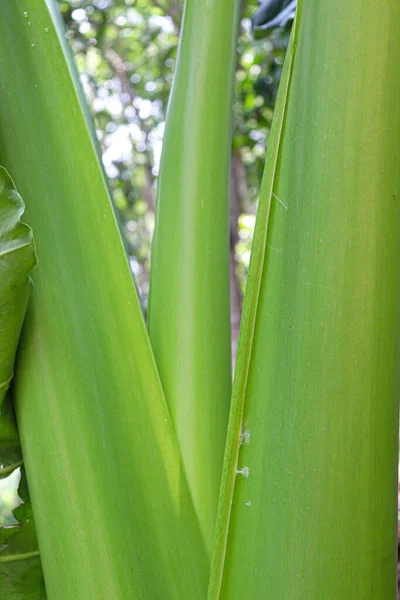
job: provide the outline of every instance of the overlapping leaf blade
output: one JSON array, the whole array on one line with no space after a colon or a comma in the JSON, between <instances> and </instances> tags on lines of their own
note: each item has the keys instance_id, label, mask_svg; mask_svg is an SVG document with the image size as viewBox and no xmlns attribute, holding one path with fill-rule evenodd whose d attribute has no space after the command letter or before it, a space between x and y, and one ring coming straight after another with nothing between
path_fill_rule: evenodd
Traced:
<instances>
[{"instance_id":1,"label":"overlapping leaf blade","mask_svg":"<svg viewBox=\"0 0 400 600\"><path fill-rule=\"evenodd\" d=\"M31 228L20 220L24 208L24 204L13 183L11 178L4 168L0 167L0 382L0 462L0 487L8 485L6 475L21 477L15 469L22 464L22 457L9 388L13 376L16 351L32 285L29 275L36 262L35 248ZM0 526L0 599L44 598L44 584L33 517L26 484L20 488L20 497L23 504L14 511L14 518L9 519L7 528Z\"/></svg>"},{"instance_id":2,"label":"overlapping leaf blade","mask_svg":"<svg viewBox=\"0 0 400 600\"><path fill-rule=\"evenodd\" d=\"M18 1L0 4L0 159L13 174L26 203L29 222L33 225L40 259L17 365L15 403L49 599L64 600L159 598L204 598L207 576L206 555L181 464L179 449L174 435L125 253L120 239L101 168L68 65L66 44L56 16L56 4L50 0Z\"/></svg>"},{"instance_id":3,"label":"overlapping leaf blade","mask_svg":"<svg viewBox=\"0 0 400 600\"><path fill-rule=\"evenodd\" d=\"M304 0L297 18L293 65L281 137L274 137L275 152L269 150L249 280L239 352L220 515L220 544L214 562L210 598L268 597L272 600L291 598L302 600L373 597L382 600L396 597L396 513L399 364L400 219L399 208L400 66L393 58L400 54L398 30L400 6L395 0L378 5L373 1ZM229 530L221 536L230 513Z\"/></svg>"},{"instance_id":4,"label":"overlapping leaf blade","mask_svg":"<svg viewBox=\"0 0 400 600\"><path fill-rule=\"evenodd\" d=\"M239 4L237 0L219 1L187 0L186 4L176 73L169 106L158 185L157 214L153 245L149 309L149 333L167 400L180 444L190 487L208 549L211 554L231 393L231 363L229 279L229 169L231 152L232 96Z\"/></svg>"}]
</instances>

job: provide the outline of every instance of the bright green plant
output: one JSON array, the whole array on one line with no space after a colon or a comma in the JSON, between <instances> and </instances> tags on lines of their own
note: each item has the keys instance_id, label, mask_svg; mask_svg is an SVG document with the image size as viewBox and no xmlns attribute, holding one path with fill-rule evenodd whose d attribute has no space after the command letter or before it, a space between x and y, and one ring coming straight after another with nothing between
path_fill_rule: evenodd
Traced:
<instances>
[{"instance_id":1,"label":"bright green plant","mask_svg":"<svg viewBox=\"0 0 400 600\"><path fill-rule=\"evenodd\" d=\"M149 332L166 397L178 437L191 490L208 549L211 554L231 393L231 363L229 279L229 162L231 151L231 114L238 3L234 0L216 3L212 12L198 2L188 2L182 31L178 65L170 101L158 187L157 215L152 254L151 284L149 302ZM200 64L194 72L193 67L197 60ZM219 90L217 102L214 90Z\"/></svg>"},{"instance_id":2,"label":"bright green plant","mask_svg":"<svg viewBox=\"0 0 400 600\"><path fill-rule=\"evenodd\" d=\"M15 405L37 528L48 597L62 600L163 597L188 594L192 598L203 598L207 585L207 563L206 554L181 463L180 454L165 401L128 264L115 221L104 178L66 56L67 47L53 1L34 0L28 10L25 1L0 4L0 66L4 73L0 131L1 161L13 175L27 205L27 219L34 229L40 263L33 275L35 285L28 312L15 375ZM16 68L7 68L11 57Z\"/></svg>"},{"instance_id":3,"label":"bright green plant","mask_svg":"<svg viewBox=\"0 0 400 600\"><path fill-rule=\"evenodd\" d=\"M39 262L32 275L35 283L15 369L14 401L38 535L30 529L19 545L17 534L3 538L0 550L0 600L44 598L39 551L49 600L206 599L216 599L321 600L393 600L396 596L396 472L398 447L400 238L399 200L400 72L399 3L394 0L379 5L373 0L306 0L300 1L287 55L270 139L257 219L228 428L226 418L229 390L227 199L230 106L237 5L231 0L188 0L162 163L150 303L149 340L111 207L92 132L52 0L17 1L0 4L0 160L13 176L27 206L26 218L34 230ZM2 171L4 209L28 238L31 255L19 266L24 287L34 260L30 230L19 224L21 203L6 172ZM9 381L27 297L21 294L21 309L7 347L11 353L1 381ZM23 534L32 520L25 486L19 493L25 502L14 513ZM215 536L211 543L223 443L227 436ZM206 223L213 235L202 252L199 235ZM7 238L7 228L0 217L0 243ZM7 299L7 277L0 292Z\"/></svg>"},{"instance_id":4,"label":"bright green plant","mask_svg":"<svg viewBox=\"0 0 400 600\"><path fill-rule=\"evenodd\" d=\"M269 598L379 599L396 598L396 512L399 373L399 227L400 159L396 148L400 133L400 66L392 57L400 54L400 41L393 25L400 19L400 4L391 1L379 7L373 2L305 2L300 5L283 75L260 200L236 374L211 584L210 598L256 598L260 589ZM378 20L386 29L386 35L373 36ZM343 64L355 64L355 69L343 69ZM336 60L339 47L344 62ZM357 67L367 60L368 70Z\"/></svg>"}]
</instances>

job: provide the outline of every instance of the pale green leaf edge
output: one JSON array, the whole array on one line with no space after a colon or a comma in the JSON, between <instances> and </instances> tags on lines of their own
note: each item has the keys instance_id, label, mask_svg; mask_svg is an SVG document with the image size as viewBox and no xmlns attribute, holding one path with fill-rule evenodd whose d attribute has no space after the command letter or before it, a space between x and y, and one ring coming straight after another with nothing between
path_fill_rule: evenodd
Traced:
<instances>
[{"instance_id":1,"label":"pale green leaf edge","mask_svg":"<svg viewBox=\"0 0 400 600\"><path fill-rule=\"evenodd\" d=\"M288 100L294 59L296 49L302 0L300 0L291 35L284 64L267 151L266 164L260 192L260 198L255 229L241 324L230 414L227 435L218 511L213 548L208 594L208 600L216 600L220 597L225 561L239 452L242 439L242 424L246 392L254 337L261 284L267 248L267 237L271 202Z\"/></svg>"}]
</instances>

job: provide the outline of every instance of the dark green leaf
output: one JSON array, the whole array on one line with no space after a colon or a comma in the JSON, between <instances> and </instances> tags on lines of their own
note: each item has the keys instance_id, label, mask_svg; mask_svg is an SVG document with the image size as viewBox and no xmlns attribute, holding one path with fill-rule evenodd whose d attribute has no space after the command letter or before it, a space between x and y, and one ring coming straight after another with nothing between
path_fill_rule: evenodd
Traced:
<instances>
[{"instance_id":1,"label":"dark green leaf","mask_svg":"<svg viewBox=\"0 0 400 600\"><path fill-rule=\"evenodd\" d=\"M278 27L285 27L288 23L294 19L297 6L297 0L259 0L260 6L253 16L252 21L253 28L256 30L269 30Z\"/></svg>"},{"instance_id":2,"label":"dark green leaf","mask_svg":"<svg viewBox=\"0 0 400 600\"><path fill-rule=\"evenodd\" d=\"M44 600L46 596L33 516L25 474L22 469L18 492L20 504L13 512L16 526L0 528L0 600Z\"/></svg>"},{"instance_id":3,"label":"dark green leaf","mask_svg":"<svg viewBox=\"0 0 400 600\"><path fill-rule=\"evenodd\" d=\"M24 211L24 204L21 197L17 192L11 178L5 169L0 166L0 406L1 408L12 378L17 346L31 290L31 283L29 279L29 274L36 262L35 248L31 229L19 219Z\"/></svg>"}]
</instances>

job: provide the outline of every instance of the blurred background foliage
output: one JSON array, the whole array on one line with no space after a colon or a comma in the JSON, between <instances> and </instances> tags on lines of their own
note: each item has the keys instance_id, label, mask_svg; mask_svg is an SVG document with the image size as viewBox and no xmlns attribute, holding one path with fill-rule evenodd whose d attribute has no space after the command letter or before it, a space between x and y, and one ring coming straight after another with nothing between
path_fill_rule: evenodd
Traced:
<instances>
[{"instance_id":1,"label":"blurred background foliage","mask_svg":"<svg viewBox=\"0 0 400 600\"><path fill-rule=\"evenodd\" d=\"M153 231L157 178L168 99L174 71L182 9L182 0L60 0L60 6L86 94L95 119L105 168L110 180L115 203L126 238L132 266L145 309L147 303L151 238ZM250 19L257 6L257 0L243 2L238 48L232 148L231 199L231 241L234 271L238 284L238 303L244 288L249 259L257 196L264 164L266 144L289 32L277 30L263 40L253 40Z\"/></svg>"}]
</instances>

